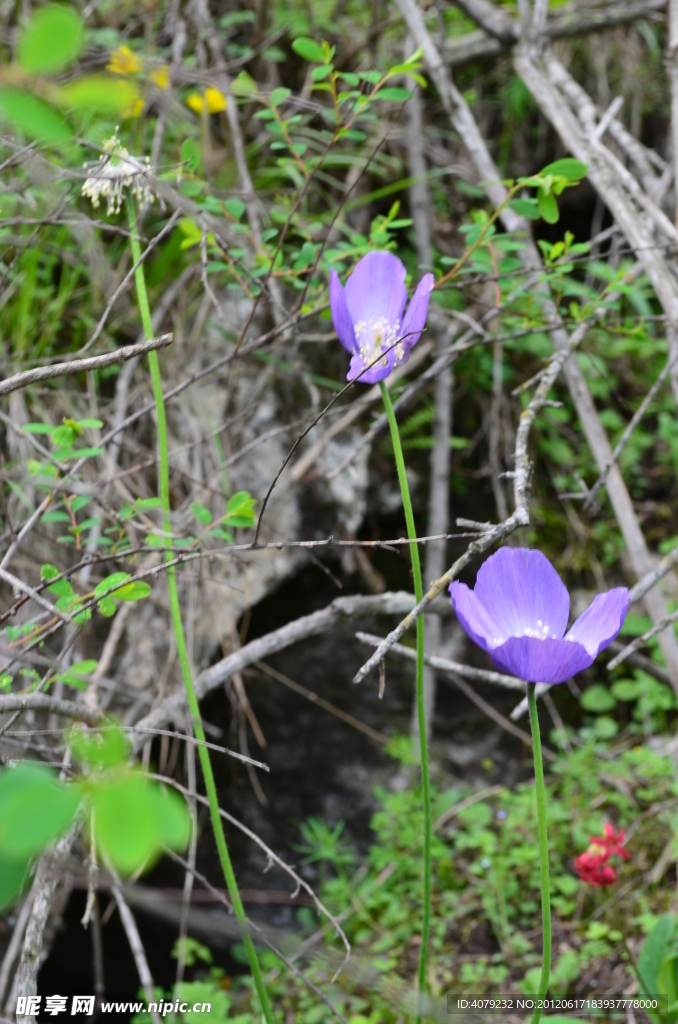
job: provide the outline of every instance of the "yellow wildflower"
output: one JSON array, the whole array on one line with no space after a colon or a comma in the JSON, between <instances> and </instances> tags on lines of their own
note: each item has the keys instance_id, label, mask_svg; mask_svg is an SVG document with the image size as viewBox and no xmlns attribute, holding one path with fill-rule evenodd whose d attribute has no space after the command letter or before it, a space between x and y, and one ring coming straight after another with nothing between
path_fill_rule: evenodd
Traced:
<instances>
[{"instance_id":1,"label":"yellow wildflower","mask_svg":"<svg viewBox=\"0 0 678 1024\"><path fill-rule=\"evenodd\" d=\"M213 114L226 110L227 104L226 98L221 91L213 87L207 87L204 93L204 97L200 92L191 93L186 99L187 106L196 113L200 114L206 105L208 113Z\"/></svg>"},{"instance_id":2,"label":"yellow wildflower","mask_svg":"<svg viewBox=\"0 0 678 1024\"><path fill-rule=\"evenodd\" d=\"M154 68L149 71L149 78L159 89L166 90L169 86L169 69L168 65L164 64Z\"/></svg>"},{"instance_id":3,"label":"yellow wildflower","mask_svg":"<svg viewBox=\"0 0 678 1024\"><path fill-rule=\"evenodd\" d=\"M142 62L138 56L126 45L121 45L111 52L109 63L107 64L106 69L115 73L124 75L138 73L142 67Z\"/></svg>"},{"instance_id":4,"label":"yellow wildflower","mask_svg":"<svg viewBox=\"0 0 678 1024\"><path fill-rule=\"evenodd\" d=\"M205 95L208 111L211 114L217 113L226 110L227 104L226 97L217 89L213 87L208 87L205 91Z\"/></svg>"},{"instance_id":5,"label":"yellow wildflower","mask_svg":"<svg viewBox=\"0 0 678 1024\"><path fill-rule=\"evenodd\" d=\"M122 117L127 118L137 118L141 116L145 105L142 97L137 96L122 108L121 113Z\"/></svg>"}]
</instances>

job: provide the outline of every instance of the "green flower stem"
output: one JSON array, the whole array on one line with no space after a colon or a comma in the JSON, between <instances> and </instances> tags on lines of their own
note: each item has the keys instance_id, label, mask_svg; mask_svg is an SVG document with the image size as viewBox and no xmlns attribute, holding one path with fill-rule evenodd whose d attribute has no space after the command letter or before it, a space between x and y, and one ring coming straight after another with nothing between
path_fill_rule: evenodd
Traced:
<instances>
[{"instance_id":1,"label":"green flower stem","mask_svg":"<svg viewBox=\"0 0 678 1024\"><path fill-rule=\"evenodd\" d=\"M551 916L548 849L545 790L541 742L535 691L536 683L527 683L527 696L533 744L533 753L537 806L540 860L542 917L543 937L543 962L537 1002L547 995L551 962ZM538 1024L541 1016L541 1009L535 1008L531 1024Z\"/></svg>"},{"instance_id":2,"label":"green flower stem","mask_svg":"<svg viewBox=\"0 0 678 1024\"><path fill-rule=\"evenodd\" d=\"M178 656L195 736L198 741L198 751L209 805L210 817L225 880L236 917L242 928L242 936L256 989L266 1024L275 1024L256 950L249 933L249 928L228 849L219 808L218 797L197 698L195 692L182 622L175 566L167 567L167 579L171 614L176 640ZM148 354L156 410L159 456L159 486L164 533L169 537L171 533L169 470L166 414L158 356L154 350ZM132 199L128 198L127 204L133 262L138 265L135 271L135 281L144 334L149 341L154 336L146 286L138 233L135 207ZM173 555L169 551L165 558L170 561Z\"/></svg>"},{"instance_id":3,"label":"green flower stem","mask_svg":"<svg viewBox=\"0 0 678 1024\"><path fill-rule=\"evenodd\" d=\"M424 618L421 614L416 621L416 701L421 760L422 783L424 806L424 899L422 933L418 977L419 991L422 996L426 989L426 970L429 940L431 905L431 841L432 829L430 784L424 698ZM380 388L390 428L409 539L416 603L423 599L423 589L417 537L409 489L397 421L389 393L383 381L380 381ZM417 1023L421 1023L421 1015L417 1016Z\"/></svg>"}]
</instances>

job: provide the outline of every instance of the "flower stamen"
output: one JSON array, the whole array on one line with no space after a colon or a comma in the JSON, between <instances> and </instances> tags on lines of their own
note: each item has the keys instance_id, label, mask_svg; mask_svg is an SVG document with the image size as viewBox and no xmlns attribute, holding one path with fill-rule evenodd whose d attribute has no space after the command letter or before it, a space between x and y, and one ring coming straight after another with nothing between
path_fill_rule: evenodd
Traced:
<instances>
[{"instance_id":1,"label":"flower stamen","mask_svg":"<svg viewBox=\"0 0 678 1024\"><path fill-rule=\"evenodd\" d=\"M359 353L366 366L372 364L383 353L387 354L395 345L395 357L394 366L405 360L404 346L398 341L400 333L400 320L396 319L393 324L389 324L386 318L382 316L378 319L361 320L355 324L355 335ZM388 360L385 356L378 365L388 366Z\"/></svg>"}]
</instances>

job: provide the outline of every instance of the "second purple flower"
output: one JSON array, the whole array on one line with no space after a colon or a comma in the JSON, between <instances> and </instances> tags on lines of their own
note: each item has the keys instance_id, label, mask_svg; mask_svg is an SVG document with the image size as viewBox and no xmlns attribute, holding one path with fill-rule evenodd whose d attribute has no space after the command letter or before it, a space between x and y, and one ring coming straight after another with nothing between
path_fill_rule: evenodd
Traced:
<instances>
[{"instance_id":1,"label":"second purple flower","mask_svg":"<svg viewBox=\"0 0 678 1024\"><path fill-rule=\"evenodd\" d=\"M353 380L359 377L362 383L373 384L385 379L395 367L406 362L425 325L430 293L434 284L433 274L428 273L422 278L406 310L407 292L405 285L406 270L400 259L388 251L372 251L359 261L343 288L335 269L330 272L330 304L334 326L340 341L352 357L347 379Z\"/></svg>"},{"instance_id":2,"label":"second purple flower","mask_svg":"<svg viewBox=\"0 0 678 1024\"><path fill-rule=\"evenodd\" d=\"M487 559L478 572L474 590L455 580L449 589L455 611L461 625L474 642L488 652L497 667L528 682L562 683L591 665L599 652L612 642L621 629L629 603L629 590L621 587L599 594L566 633L570 602L567 590L549 560L538 550L504 547Z\"/></svg>"}]
</instances>

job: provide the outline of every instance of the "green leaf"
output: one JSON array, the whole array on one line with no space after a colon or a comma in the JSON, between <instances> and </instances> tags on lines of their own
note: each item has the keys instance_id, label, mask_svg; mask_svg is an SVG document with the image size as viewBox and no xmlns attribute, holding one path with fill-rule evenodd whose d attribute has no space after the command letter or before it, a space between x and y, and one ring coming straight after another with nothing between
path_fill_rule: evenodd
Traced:
<instances>
[{"instance_id":1,"label":"green leaf","mask_svg":"<svg viewBox=\"0 0 678 1024\"><path fill-rule=\"evenodd\" d=\"M588 174L588 168L586 164L573 158L564 158L548 165L539 172L539 177L545 177L551 175L555 175L564 177L571 183L576 183Z\"/></svg>"},{"instance_id":2,"label":"green leaf","mask_svg":"<svg viewBox=\"0 0 678 1024\"><path fill-rule=\"evenodd\" d=\"M105 597L98 601L98 606L100 613L106 617L111 617L115 614L116 608L115 601L110 597Z\"/></svg>"},{"instance_id":3,"label":"green leaf","mask_svg":"<svg viewBox=\"0 0 678 1024\"><path fill-rule=\"evenodd\" d=\"M69 580L65 578L62 578L48 585L48 590L56 595L60 598L67 598L69 599L73 597L73 589Z\"/></svg>"},{"instance_id":4,"label":"green leaf","mask_svg":"<svg viewBox=\"0 0 678 1024\"><path fill-rule=\"evenodd\" d=\"M41 74L51 74L65 68L75 60L80 52L83 40L83 24L79 14L70 7L63 5L49 4L34 11L28 23L20 35L18 46L18 61L25 72Z\"/></svg>"},{"instance_id":5,"label":"green leaf","mask_svg":"<svg viewBox=\"0 0 678 1024\"><path fill-rule=\"evenodd\" d=\"M130 579L130 574L125 572L116 572L103 579L96 587L94 593L97 598L107 593L106 592Z\"/></svg>"},{"instance_id":6,"label":"green leaf","mask_svg":"<svg viewBox=\"0 0 678 1024\"><path fill-rule=\"evenodd\" d=\"M619 730L618 724L612 717L605 715L599 715L594 721L594 731L597 737L604 740L608 740L614 738L617 734Z\"/></svg>"},{"instance_id":7,"label":"green leaf","mask_svg":"<svg viewBox=\"0 0 678 1024\"><path fill-rule=\"evenodd\" d=\"M39 853L68 827L79 804L79 795L73 787L67 787L58 782L53 773L44 768L22 764L13 769L5 768L0 775L0 856L13 860L23 860Z\"/></svg>"},{"instance_id":8,"label":"green leaf","mask_svg":"<svg viewBox=\"0 0 678 1024\"><path fill-rule=\"evenodd\" d=\"M42 518L43 523L62 522L70 522L71 520L69 514L62 510L54 510L44 514Z\"/></svg>"},{"instance_id":9,"label":"green leaf","mask_svg":"<svg viewBox=\"0 0 678 1024\"><path fill-rule=\"evenodd\" d=\"M181 162L188 173L193 174L195 173L199 165L201 157L201 152L200 147L196 140L189 138L184 141L181 148Z\"/></svg>"},{"instance_id":10,"label":"green leaf","mask_svg":"<svg viewBox=\"0 0 678 1024\"><path fill-rule=\"evenodd\" d=\"M203 525L208 525L211 521L212 517L210 511L203 505L198 502L192 502L190 505L190 509L195 518Z\"/></svg>"},{"instance_id":11,"label":"green leaf","mask_svg":"<svg viewBox=\"0 0 678 1024\"><path fill-rule=\"evenodd\" d=\"M596 684L588 688L581 696L580 701L583 708L587 711L597 713L606 712L614 708L617 702L615 697L612 693L609 688L601 684Z\"/></svg>"},{"instance_id":12,"label":"green leaf","mask_svg":"<svg viewBox=\"0 0 678 1024\"><path fill-rule=\"evenodd\" d=\"M164 844L176 849L186 846L190 831L190 820L185 802L175 793L163 790L138 772L131 772L97 783L91 790L95 838L98 847L111 861L116 869L126 874L134 872L146 864L150 865L160 853Z\"/></svg>"},{"instance_id":13,"label":"green leaf","mask_svg":"<svg viewBox=\"0 0 678 1024\"><path fill-rule=\"evenodd\" d=\"M66 684L82 690L86 690L88 686L88 677L94 673L97 667L98 662L93 659L88 659L72 665L67 669L57 674L55 678L60 681Z\"/></svg>"},{"instance_id":14,"label":"green leaf","mask_svg":"<svg viewBox=\"0 0 678 1024\"><path fill-rule=\"evenodd\" d=\"M208 531L205 535L205 537L217 539L229 543L234 540L234 535L228 531L218 528Z\"/></svg>"},{"instance_id":15,"label":"green leaf","mask_svg":"<svg viewBox=\"0 0 678 1024\"><path fill-rule=\"evenodd\" d=\"M623 679L615 682L611 687L611 692L617 700L626 701L631 701L636 700L642 696L643 690L643 686L640 681L629 679Z\"/></svg>"},{"instance_id":16,"label":"green leaf","mask_svg":"<svg viewBox=\"0 0 678 1024\"><path fill-rule=\"evenodd\" d=\"M232 495L227 502L227 510L228 514L238 512L243 513L245 509L254 507L252 506L257 503L255 498L254 500L248 491L240 491Z\"/></svg>"},{"instance_id":17,"label":"green leaf","mask_svg":"<svg viewBox=\"0 0 678 1024\"><path fill-rule=\"evenodd\" d=\"M0 909L11 906L19 896L23 887L24 879L27 879L30 858L14 859L6 859L0 856Z\"/></svg>"},{"instance_id":18,"label":"green leaf","mask_svg":"<svg viewBox=\"0 0 678 1024\"><path fill-rule=\"evenodd\" d=\"M95 418L88 418L77 421L78 427L85 429L99 429L103 427L103 421Z\"/></svg>"},{"instance_id":19,"label":"green leaf","mask_svg":"<svg viewBox=\"0 0 678 1024\"><path fill-rule=\"evenodd\" d=\"M55 94L55 101L64 109L82 111L92 111L104 114L123 114L126 109L132 108L136 100L141 97L135 84L131 81L103 74L93 74L81 77L61 87Z\"/></svg>"},{"instance_id":20,"label":"green leaf","mask_svg":"<svg viewBox=\"0 0 678 1024\"><path fill-rule=\"evenodd\" d=\"M101 447L86 447L73 450L69 450L65 453L55 451L52 453L55 458L61 457L62 459L68 457L89 458L98 456L104 453L104 449Z\"/></svg>"},{"instance_id":21,"label":"green leaf","mask_svg":"<svg viewBox=\"0 0 678 1024\"><path fill-rule=\"evenodd\" d=\"M409 100L412 95L411 91L402 87L389 87L391 86L380 89L376 94L376 98L396 102L403 102Z\"/></svg>"},{"instance_id":22,"label":"green leaf","mask_svg":"<svg viewBox=\"0 0 678 1024\"><path fill-rule=\"evenodd\" d=\"M537 198L539 211L542 217L547 223L552 224L556 223L559 218L559 212L557 202L551 191L547 193L543 187L538 188Z\"/></svg>"},{"instance_id":23,"label":"green leaf","mask_svg":"<svg viewBox=\"0 0 678 1024\"><path fill-rule=\"evenodd\" d=\"M647 997L659 993L658 980L661 968L674 937L676 925L675 919L670 915L664 915L659 919L647 938L638 958L637 967L641 979L640 992L641 997ZM655 1021L660 1019L656 1014L649 1014Z\"/></svg>"},{"instance_id":24,"label":"green leaf","mask_svg":"<svg viewBox=\"0 0 678 1024\"><path fill-rule=\"evenodd\" d=\"M11 86L1 86L0 91L0 115L2 119L10 122L14 128L34 140L45 143L57 144L70 142L72 134L66 123L58 112L45 102L32 94Z\"/></svg>"},{"instance_id":25,"label":"green leaf","mask_svg":"<svg viewBox=\"0 0 678 1024\"><path fill-rule=\"evenodd\" d=\"M54 565L50 563L46 563L42 565L40 575L42 580L52 579L60 575L60 570Z\"/></svg>"},{"instance_id":26,"label":"green leaf","mask_svg":"<svg viewBox=\"0 0 678 1024\"><path fill-rule=\"evenodd\" d=\"M201 182L192 180L185 180L180 183L179 188L180 193L189 197L194 197L200 195L203 189L203 185Z\"/></svg>"},{"instance_id":27,"label":"green leaf","mask_svg":"<svg viewBox=\"0 0 678 1024\"><path fill-rule=\"evenodd\" d=\"M161 500L157 497L152 497L154 498L140 499L136 500L133 507L136 512L144 511L156 508L161 505Z\"/></svg>"},{"instance_id":28,"label":"green leaf","mask_svg":"<svg viewBox=\"0 0 678 1024\"><path fill-rule=\"evenodd\" d=\"M82 602L78 602L73 608L72 613L74 624L83 625L90 620L92 613L92 609L88 607L80 611L82 607Z\"/></svg>"},{"instance_id":29,"label":"green leaf","mask_svg":"<svg viewBox=\"0 0 678 1024\"><path fill-rule=\"evenodd\" d=\"M120 764L126 760L129 755L129 744L124 733L116 723L97 731L85 731L81 726L73 726L68 733L68 743L76 760L83 764L102 769L108 769Z\"/></svg>"},{"instance_id":30,"label":"green leaf","mask_svg":"<svg viewBox=\"0 0 678 1024\"><path fill-rule=\"evenodd\" d=\"M226 209L236 221L240 220L245 210L245 204L240 198L235 197L225 200L223 205Z\"/></svg>"},{"instance_id":31,"label":"green leaf","mask_svg":"<svg viewBox=\"0 0 678 1024\"><path fill-rule=\"evenodd\" d=\"M58 426L52 433L52 440L53 444L64 447L71 446L76 440L78 435L72 427L68 426Z\"/></svg>"},{"instance_id":32,"label":"green leaf","mask_svg":"<svg viewBox=\"0 0 678 1024\"><path fill-rule=\"evenodd\" d=\"M521 216L531 220L538 220L540 215L537 201L533 199L514 199L509 202L509 207Z\"/></svg>"},{"instance_id":33,"label":"green leaf","mask_svg":"<svg viewBox=\"0 0 678 1024\"><path fill-rule=\"evenodd\" d=\"M116 600L125 601L137 601L146 598L151 594L151 586L141 581L137 581L115 591L114 595Z\"/></svg>"},{"instance_id":34,"label":"green leaf","mask_svg":"<svg viewBox=\"0 0 678 1024\"><path fill-rule=\"evenodd\" d=\"M276 107L283 103L291 95L291 91L289 88L279 87L272 90L268 98L271 106Z\"/></svg>"},{"instance_id":35,"label":"green leaf","mask_svg":"<svg viewBox=\"0 0 678 1024\"><path fill-rule=\"evenodd\" d=\"M87 495L78 495L70 502L70 506L73 513L77 512L88 505L92 501L92 497Z\"/></svg>"},{"instance_id":36,"label":"green leaf","mask_svg":"<svg viewBox=\"0 0 678 1024\"><path fill-rule=\"evenodd\" d=\"M231 84L231 91L234 95L241 96L246 96L255 95L258 91L257 85L250 75L245 71L241 71Z\"/></svg>"},{"instance_id":37,"label":"green leaf","mask_svg":"<svg viewBox=\"0 0 678 1024\"><path fill-rule=\"evenodd\" d=\"M27 424L21 428L23 432L30 433L51 434L54 428L48 424L35 422Z\"/></svg>"},{"instance_id":38,"label":"green leaf","mask_svg":"<svg viewBox=\"0 0 678 1024\"><path fill-rule=\"evenodd\" d=\"M325 54L322 46L314 40L307 37L300 37L292 42L292 50L307 61L321 64L325 62Z\"/></svg>"}]
</instances>

